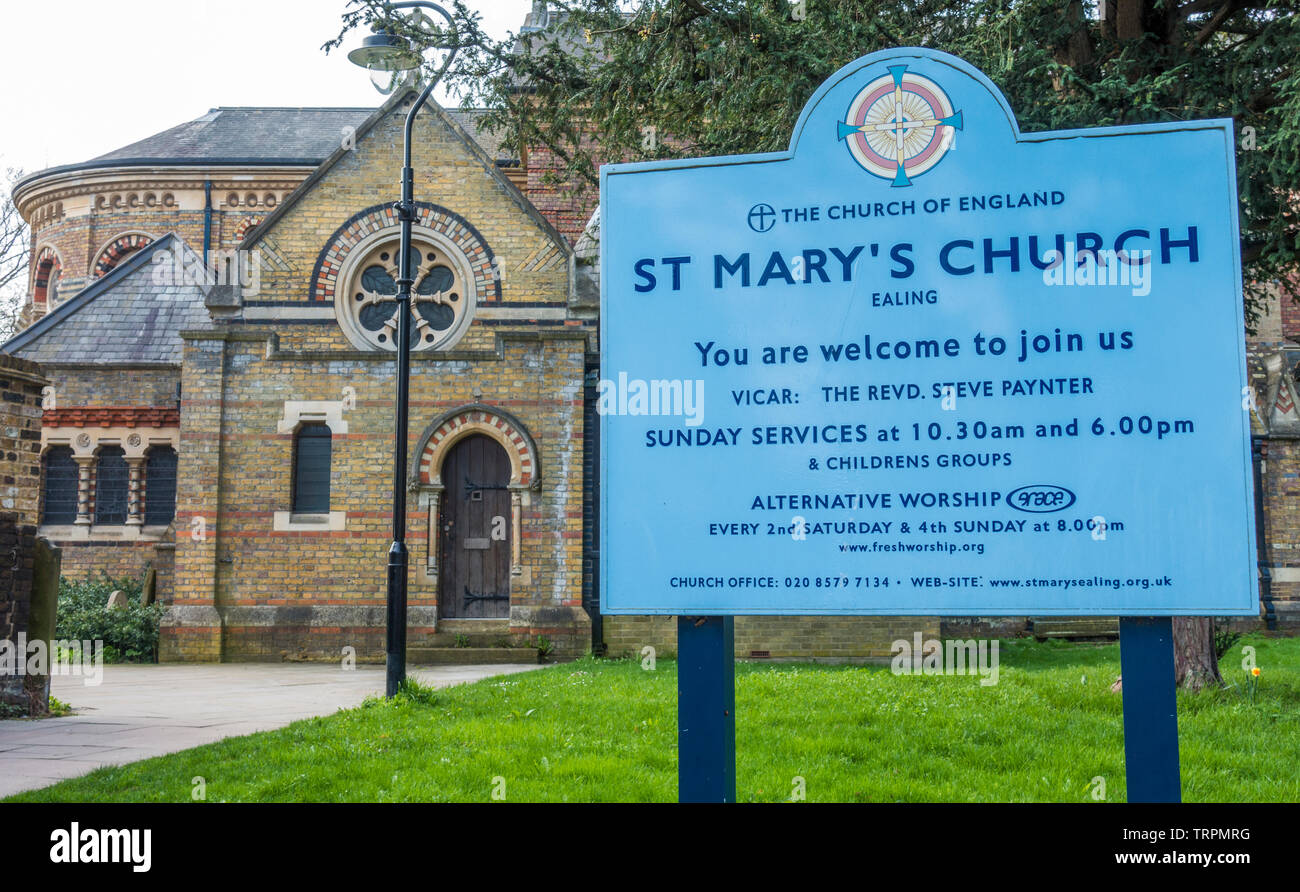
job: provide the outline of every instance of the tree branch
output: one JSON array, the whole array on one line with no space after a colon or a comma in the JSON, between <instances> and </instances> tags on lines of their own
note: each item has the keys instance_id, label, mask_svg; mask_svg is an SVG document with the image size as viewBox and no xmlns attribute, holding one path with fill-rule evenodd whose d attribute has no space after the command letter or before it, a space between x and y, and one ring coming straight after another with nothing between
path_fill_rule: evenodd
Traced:
<instances>
[{"instance_id":1,"label":"tree branch","mask_svg":"<svg viewBox=\"0 0 1300 892\"><path fill-rule=\"evenodd\" d=\"M1223 24L1227 18L1238 10L1237 0L1227 0L1198 33L1194 39L1194 44L1198 47L1203 46Z\"/></svg>"}]
</instances>

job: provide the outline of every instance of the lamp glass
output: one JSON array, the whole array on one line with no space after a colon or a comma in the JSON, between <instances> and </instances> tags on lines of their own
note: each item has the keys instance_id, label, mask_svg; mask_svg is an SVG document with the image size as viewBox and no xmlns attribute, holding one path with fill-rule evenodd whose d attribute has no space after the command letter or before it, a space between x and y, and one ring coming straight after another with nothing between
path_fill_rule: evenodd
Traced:
<instances>
[{"instance_id":1,"label":"lamp glass","mask_svg":"<svg viewBox=\"0 0 1300 892\"><path fill-rule=\"evenodd\" d=\"M372 67L368 71L371 83L381 95L391 95L404 79L407 72L400 70L389 70L382 68Z\"/></svg>"}]
</instances>

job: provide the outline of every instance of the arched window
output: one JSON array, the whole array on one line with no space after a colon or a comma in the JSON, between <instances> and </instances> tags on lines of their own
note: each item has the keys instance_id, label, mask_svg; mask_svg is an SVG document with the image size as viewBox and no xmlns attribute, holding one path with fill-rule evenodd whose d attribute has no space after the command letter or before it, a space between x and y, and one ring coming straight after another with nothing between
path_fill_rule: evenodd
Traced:
<instances>
[{"instance_id":1,"label":"arched window","mask_svg":"<svg viewBox=\"0 0 1300 892\"><path fill-rule=\"evenodd\" d=\"M58 301L58 290L61 273L61 264L58 256L51 247L47 246L39 252L34 268L35 272L33 283L32 303L42 312L52 309Z\"/></svg>"},{"instance_id":2,"label":"arched window","mask_svg":"<svg viewBox=\"0 0 1300 892\"><path fill-rule=\"evenodd\" d=\"M93 276L97 278L107 274L124 260L128 256L152 243L153 237L143 233L128 233L117 238L101 250L94 265Z\"/></svg>"},{"instance_id":3,"label":"arched window","mask_svg":"<svg viewBox=\"0 0 1300 892\"><path fill-rule=\"evenodd\" d=\"M149 451L145 465L144 520L145 525L165 525L171 522L175 513L177 481L177 453L171 446L154 446Z\"/></svg>"},{"instance_id":4,"label":"arched window","mask_svg":"<svg viewBox=\"0 0 1300 892\"><path fill-rule=\"evenodd\" d=\"M56 446L49 449L42 459L44 479L44 503L41 522L45 524L70 524L76 521L78 504L78 468L71 448L67 446Z\"/></svg>"},{"instance_id":5,"label":"arched window","mask_svg":"<svg viewBox=\"0 0 1300 892\"><path fill-rule=\"evenodd\" d=\"M105 446L99 450L96 469L95 515L94 520L96 524L119 525L125 524L128 514L128 490L129 474L123 448L116 446Z\"/></svg>"},{"instance_id":6,"label":"arched window","mask_svg":"<svg viewBox=\"0 0 1300 892\"><path fill-rule=\"evenodd\" d=\"M330 472L332 448L330 427L322 423L305 423L295 433L294 446L292 512L297 514L308 513L317 514L330 512Z\"/></svg>"}]
</instances>

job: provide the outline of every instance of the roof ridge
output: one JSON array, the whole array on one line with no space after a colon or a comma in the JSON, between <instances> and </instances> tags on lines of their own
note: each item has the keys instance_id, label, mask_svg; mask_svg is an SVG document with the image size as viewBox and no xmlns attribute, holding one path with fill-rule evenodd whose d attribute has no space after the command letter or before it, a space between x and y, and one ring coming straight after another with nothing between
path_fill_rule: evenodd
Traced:
<instances>
[{"instance_id":1,"label":"roof ridge","mask_svg":"<svg viewBox=\"0 0 1300 892\"><path fill-rule=\"evenodd\" d=\"M375 106L218 106L210 109L209 114L213 111L238 110L294 111L363 111L367 112L375 110Z\"/></svg>"},{"instance_id":2,"label":"roof ridge","mask_svg":"<svg viewBox=\"0 0 1300 892\"><path fill-rule=\"evenodd\" d=\"M21 196L41 182L66 174L136 166L159 167L270 167L274 166L317 167L333 153L339 143L340 127L358 127L388 102L374 108L363 106L218 106L198 116L86 160L50 167L28 173L13 186L13 195ZM471 136L497 159L502 151L500 127L480 132L476 125ZM476 124L490 109L445 108L444 113L463 122ZM270 136L287 129L294 135L283 139Z\"/></svg>"},{"instance_id":3,"label":"roof ridge","mask_svg":"<svg viewBox=\"0 0 1300 892\"><path fill-rule=\"evenodd\" d=\"M264 111L341 111L370 113L380 108L381 106L219 106L209 109L209 113L216 111L232 111L241 110ZM443 106L439 105L446 111L489 111L488 107L475 107L468 109L464 109L459 106Z\"/></svg>"}]
</instances>

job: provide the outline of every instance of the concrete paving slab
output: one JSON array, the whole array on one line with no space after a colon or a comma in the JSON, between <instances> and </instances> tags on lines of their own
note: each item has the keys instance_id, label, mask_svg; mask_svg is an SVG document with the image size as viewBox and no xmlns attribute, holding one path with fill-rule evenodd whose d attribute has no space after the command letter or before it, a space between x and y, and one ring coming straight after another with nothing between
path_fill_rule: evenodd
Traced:
<instances>
[{"instance_id":1,"label":"concrete paving slab","mask_svg":"<svg viewBox=\"0 0 1300 892\"><path fill-rule=\"evenodd\" d=\"M50 759L61 759L73 757L101 754L121 748L108 746L90 745L28 744L9 751L18 757Z\"/></svg>"},{"instance_id":2,"label":"concrete paving slab","mask_svg":"<svg viewBox=\"0 0 1300 892\"><path fill-rule=\"evenodd\" d=\"M182 664L105 666L101 685L88 687L80 677L56 676L52 681L52 694L74 708L74 715L49 720L0 720L0 798L81 775L104 765L124 764L236 736L281 727L299 719L328 714L358 705L366 697L383 693L385 681L384 667L361 666L346 671L335 665L281 664ZM408 673L425 685L440 687L545 668L524 663L470 666L421 667Z\"/></svg>"},{"instance_id":3,"label":"concrete paving slab","mask_svg":"<svg viewBox=\"0 0 1300 892\"><path fill-rule=\"evenodd\" d=\"M83 733L104 734L113 733L119 730L129 730L132 726L123 722L111 722L90 720L70 725L65 733Z\"/></svg>"}]
</instances>

